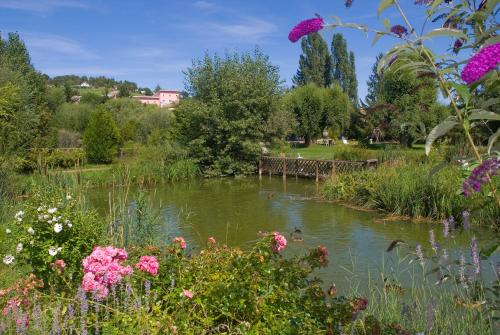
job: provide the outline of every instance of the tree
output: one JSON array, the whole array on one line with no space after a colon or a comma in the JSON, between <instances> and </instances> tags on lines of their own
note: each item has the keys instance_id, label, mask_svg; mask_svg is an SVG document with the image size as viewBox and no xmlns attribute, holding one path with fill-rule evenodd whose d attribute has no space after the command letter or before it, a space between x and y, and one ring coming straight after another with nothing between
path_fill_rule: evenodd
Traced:
<instances>
[{"instance_id":1,"label":"tree","mask_svg":"<svg viewBox=\"0 0 500 335\"><path fill-rule=\"evenodd\" d=\"M15 110L9 120L3 122L0 131L5 133L5 129L11 129L3 139L3 146L1 154L13 154L25 156L28 150L35 147L40 147L46 144L49 127L47 126L51 113L47 99L47 87L45 77L39 73L35 71L31 63L29 54L23 42L17 33L8 33L8 40L2 40L0 44L0 87L14 85L19 91L20 103L12 105Z\"/></svg>"},{"instance_id":2,"label":"tree","mask_svg":"<svg viewBox=\"0 0 500 335\"><path fill-rule=\"evenodd\" d=\"M296 75L294 76L293 81L296 86L301 86L309 83L313 83L319 86L325 87L331 85L331 57L326 43L320 33L313 33L302 39L301 46L303 52L299 60L299 68Z\"/></svg>"},{"instance_id":3,"label":"tree","mask_svg":"<svg viewBox=\"0 0 500 335\"><path fill-rule=\"evenodd\" d=\"M86 128L84 134L83 141L86 154L90 162L95 163L111 163L113 159L117 154L120 141L120 134L111 114L102 106L98 106L95 111L91 114Z\"/></svg>"},{"instance_id":4,"label":"tree","mask_svg":"<svg viewBox=\"0 0 500 335\"><path fill-rule=\"evenodd\" d=\"M321 135L322 131L326 128L337 128L342 130L349 125L349 116L352 108L349 99L346 94L342 92L341 88L337 84L330 88L321 88L314 84L307 84L307 85L296 88L288 93L285 99L285 107L295 115L297 121L296 134L304 137L306 146L310 146L311 140Z\"/></svg>"},{"instance_id":5,"label":"tree","mask_svg":"<svg viewBox=\"0 0 500 335\"><path fill-rule=\"evenodd\" d=\"M159 84L157 84L153 92L156 93L160 91L161 89L161 88Z\"/></svg>"},{"instance_id":6,"label":"tree","mask_svg":"<svg viewBox=\"0 0 500 335\"><path fill-rule=\"evenodd\" d=\"M358 104L358 84L356 76L355 57L354 52L351 51L349 54L349 65L350 63L349 72L349 86L347 92L349 97L356 107Z\"/></svg>"},{"instance_id":7,"label":"tree","mask_svg":"<svg viewBox=\"0 0 500 335\"><path fill-rule=\"evenodd\" d=\"M253 53L229 54L223 58L206 54L203 59L194 61L191 67L185 72L186 90L192 98L183 99L175 112L174 139L186 147L189 155L196 160L207 175L237 175L253 173L257 166L257 162L262 150L260 144L273 141L285 135L290 124L290 117L284 117L281 101L282 88L278 68L269 62L269 58L257 49Z\"/></svg>"},{"instance_id":8,"label":"tree","mask_svg":"<svg viewBox=\"0 0 500 335\"><path fill-rule=\"evenodd\" d=\"M332 43L331 47L332 59L332 74L333 80L337 82L343 90L345 92L347 92L349 88L350 71L349 56L348 58L347 46L346 42L342 34L338 33L333 35Z\"/></svg>"},{"instance_id":9,"label":"tree","mask_svg":"<svg viewBox=\"0 0 500 335\"><path fill-rule=\"evenodd\" d=\"M381 92L381 81L382 77L379 74L377 70L379 62L384 55L381 53L377 55L374 65L372 67L372 72L368 80L367 85L368 89L368 93L365 99L365 104L368 106L372 106L379 100Z\"/></svg>"},{"instance_id":10,"label":"tree","mask_svg":"<svg viewBox=\"0 0 500 335\"><path fill-rule=\"evenodd\" d=\"M66 102L71 102L73 96L77 94L76 90L73 89L69 83L65 83L64 86L64 93Z\"/></svg>"}]
</instances>

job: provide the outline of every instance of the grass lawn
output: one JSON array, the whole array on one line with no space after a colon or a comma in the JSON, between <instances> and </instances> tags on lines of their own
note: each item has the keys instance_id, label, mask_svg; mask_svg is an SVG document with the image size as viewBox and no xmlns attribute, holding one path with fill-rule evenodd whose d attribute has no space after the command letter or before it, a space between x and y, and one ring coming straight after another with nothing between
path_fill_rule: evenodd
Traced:
<instances>
[{"instance_id":1,"label":"grass lawn","mask_svg":"<svg viewBox=\"0 0 500 335\"><path fill-rule=\"evenodd\" d=\"M274 156L284 156L292 158L302 157L306 159L320 159L327 160L338 159L340 160L345 159L356 160L375 159L379 157L384 148L381 146L378 147L374 146L367 148L361 147L355 143L346 145L342 144L337 144L330 146L312 144L308 147L294 147L288 146L273 150L271 153ZM415 146L414 148L402 149L398 146L393 145L385 147L403 151L403 152L423 154L424 152L423 146Z\"/></svg>"}]
</instances>

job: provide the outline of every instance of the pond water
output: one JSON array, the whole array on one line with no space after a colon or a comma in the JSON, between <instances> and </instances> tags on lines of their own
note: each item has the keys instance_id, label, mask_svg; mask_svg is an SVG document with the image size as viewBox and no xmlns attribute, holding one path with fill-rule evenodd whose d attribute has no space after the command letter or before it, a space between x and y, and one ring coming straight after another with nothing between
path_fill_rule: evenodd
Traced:
<instances>
[{"instance_id":1,"label":"pond water","mask_svg":"<svg viewBox=\"0 0 500 335\"><path fill-rule=\"evenodd\" d=\"M312 200L318 195L318 186L312 180L290 178L285 182L280 177L266 178L250 177L239 179L195 180L197 181L161 185L147 191L152 205L160 215L165 234L163 238L167 240L174 236L184 236L191 248L198 250L206 245L207 237L214 236L220 243L246 248L259 238L258 232L279 231L290 241L284 256L305 252L306 248L324 245L329 249L329 266L317 271L318 275L325 281L325 285L335 282L340 289L357 280L364 284L369 274L380 279L380 272L391 273L390 269L397 266L397 254L385 252L392 240L404 240L412 250L417 244L421 244L426 254L432 253L429 243L429 230L434 229L437 241L456 260L461 251L469 258L469 247L472 236L477 236L481 247L499 236L486 229L476 229L470 232L456 231L454 239L444 240L442 225L438 224L383 220L383 216L375 212L360 211L337 204ZM88 192L89 202L105 213L108 207L109 189L101 189ZM482 265L488 278L493 275L491 262ZM302 232L294 235L304 241L294 241L290 235L296 228ZM497 254L492 263L500 261ZM131 190L130 200L137 191Z\"/></svg>"}]
</instances>

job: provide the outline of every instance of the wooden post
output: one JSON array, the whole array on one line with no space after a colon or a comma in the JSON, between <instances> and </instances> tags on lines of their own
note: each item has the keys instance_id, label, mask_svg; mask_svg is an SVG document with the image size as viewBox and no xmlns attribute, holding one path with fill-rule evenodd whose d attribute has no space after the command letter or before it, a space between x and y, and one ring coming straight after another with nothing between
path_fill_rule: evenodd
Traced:
<instances>
[{"instance_id":1,"label":"wooden post","mask_svg":"<svg viewBox=\"0 0 500 335\"><path fill-rule=\"evenodd\" d=\"M259 162L259 169L258 167L259 171L259 179L262 179L262 159L260 159Z\"/></svg>"},{"instance_id":2,"label":"wooden post","mask_svg":"<svg viewBox=\"0 0 500 335\"><path fill-rule=\"evenodd\" d=\"M315 162L316 182L317 184L319 181L319 162L317 159Z\"/></svg>"},{"instance_id":3,"label":"wooden post","mask_svg":"<svg viewBox=\"0 0 500 335\"><path fill-rule=\"evenodd\" d=\"M283 179L286 179L287 169L287 163L286 165L287 159L285 158L283 158Z\"/></svg>"}]
</instances>

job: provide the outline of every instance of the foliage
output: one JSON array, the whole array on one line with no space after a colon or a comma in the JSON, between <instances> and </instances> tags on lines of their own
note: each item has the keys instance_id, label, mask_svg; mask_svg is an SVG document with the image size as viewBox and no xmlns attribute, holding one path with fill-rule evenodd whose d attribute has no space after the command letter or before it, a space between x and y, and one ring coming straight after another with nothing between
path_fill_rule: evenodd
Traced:
<instances>
[{"instance_id":1,"label":"foliage","mask_svg":"<svg viewBox=\"0 0 500 335\"><path fill-rule=\"evenodd\" d=\"M295 115L297 122L296 134L305 138L306 146L310 144L311 140L319 136L326 127L345 129L348 125L351 106L346 95L336 85L331 88L322 88L313 84L309 84L297 88L289 92L285 98L285 107Z\"/></svg>"},{"instance_id":2,"label":"foliage","mask_svg":"<svg viewBox=\"0 0 500 335\"><path fill-rule=\"evenodd\" d=\"M332 57L332 62L333 80L337 82L343 90L343 91L347 93L351 101L357 106L357 82L355 70L354 53L348 53L346 41L342 34L336 32L333 36L331 47Z\"/></svg>"},{"instance_id":3,"label":"foliage","mask_svg":"<svg viewBox=\"0 0 500 335\"><path fill-rule=\"evenodd\" d=\"M302 39L301 43L302 53L299 60L299 68L293 79L294 86L302 86L308 84L313 83L321 87L328 87L332 82L331 57L326 43L320 34L316 33L313 33Z\"/></svg>"},{"instance_id":4,"label":"foliage","mask_svg":"<svg viewBox=\"0 0 500 335\"><path fill-rule=\"evenodd\" d=\"M148 261L159 262L158 272L147 273L144 266L135 265L134 276L125 276L120 284L113 287L105 297L87 296L83 290L61 297L57 295L47 296L35 295L38 299L23 307L22 314L34 321L24 326L34 333L41 333L64 329L113 334L142 331L154 334L177 333L181 334L198 333L253 333L264 334L291 333L298 334L331 333L343 327L348 327L353 321L365 319L363 312L368 302L360 298L349 299L329 296L323 291L320 280L312 277L313 269L325 265L326 260L325 249L314 249L304 256L284 257L272 250L272 237L268 236L257 243L248 251L219 246L215 240L209 241L207 248L188 258L181 244L173 243L164 247L130 248L130 262L132 266L141 256L148 255ZM4 317L7 327L13 324L21 311L15 307L8 307ZM35 305L42 306L48 310L42 315ZM119 251L124 255L121 259L127 259L125 251ZM108 246L102 250L113 250Z\"/></svg>"},{"instance_id":5,"label":"foliage","mask_svg":"<svg viewBox=\"0 0 500 335\"><path fill-rule=\"evenodd\" d=\"M44 280L45 284L49 284L51 289L55 289L60 285L74 285L81 277L81 261L92 249L101 240L104 226L94 211L85 211L68 195L56 190L39 190L34 191L28 201L21 206L16 206L17 214L7 224L6 228L11 230L11 235L2 251L4 256L9 254L14 256L14 261L9 266L21 268L25 265L40 279ZM54 266L54 262L59 259L65 260L64 277L60 274Z\"/></svg>"},{"instance_id":6,"label":"foliage","mask_svg":"<svg viewBox=\"0 0 500 335\"><path fill-rule=\"evenodd\" d=\"M65 168L73 168L78 164L82 164L85 157L85 153L83 149L75 149L69 150L57 149L53 149L45 158L46 164L52 168L56 167Z\"/></svg>"},{"instance_id":7,"label":"foliage","mask_svg":"<svg viewBox=\"0 0 500 335\"><path fill-rule=\"evenodd\" d=\"M174 139L186 147L189 156L196 160L206 175L230 175L247 174L255 171L257 160L262 150L260 145L284 137L290 126L290 118L281 105L280 96L282 89L277 67L269 63L268 57L262 54L258 49L252 54L238 54L228 55L224 58L206 55L202 60L194 61L192 67L185 72L188 92L192 98L184 99L175 111L175 125L173 131Z\"/></svg>"},{"instance_id":8,"label":"foliage","mask_svg":"<svg viewBox=\"0 0 500 335\"><path fill-rule=\"evenodd\" d=\"M47 123L50 115L49 106L47 100L45 80L43 76L36 72L31 63L27 49L17 33L8 33L8 40L0 40L0 89L1 93L0 104L0 154L14 154L22 156L31 148L43 146L48 133Z\"/></svg>"},{"instance_id":9,"label":"foliage","mask_svg":"<svg viewBox=\"0 0 500 335\"><path fill-rule=\"evenodd\" d=\"M84 146L87 157L90 162L99 163L111 163L118 151L118 147L120 139L120 135L115 123L110 113L102 107L98 107L90 116L87 126L84 133Z\"/></svg>"},{"instance_id":10,"label":"foliage","mask_svg":"<svg viewBox=\"0 0 500 335\"><path fill-rule=\"evenodd\" d=\"M449 167L431 176L432 165L428 164L423 165L417 163L403 164L395 162L385 164L375 171L364 171L333 176L331 180L325 185L324 194L329 199L349 201L359 205L379 209L394 215L417 218L422 217L436 219L443 219L451 216L460 217L464 209L471 211L480 224L494 226L498 226L499 209L493 203L489 203L487 194L478 194L468 200L459 193L463 172L455 167Z\"/></svg>"},{"instance_id":11,"label":"foliage","mask_svg":"<svg viewBox=\"0 0 500 335\"><path fill-rule=\"evenodd\" d=\"M367 83L368 93L365 99L365 103L367 106L371 106L375 105L377 101L380 101L381 97L381 86L382 76L378 72L378 65L380 60L384 55L381 53L377 55L377 56L372 68L372 73L371 73Z\"/></svg>"}]
</instances>

